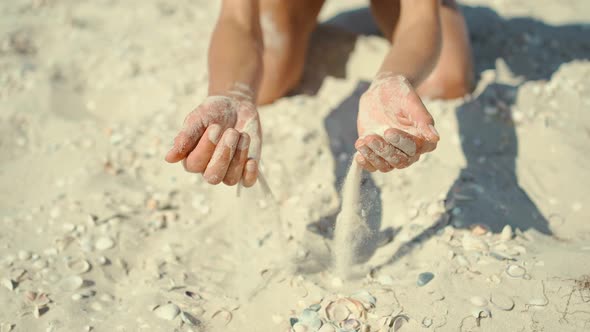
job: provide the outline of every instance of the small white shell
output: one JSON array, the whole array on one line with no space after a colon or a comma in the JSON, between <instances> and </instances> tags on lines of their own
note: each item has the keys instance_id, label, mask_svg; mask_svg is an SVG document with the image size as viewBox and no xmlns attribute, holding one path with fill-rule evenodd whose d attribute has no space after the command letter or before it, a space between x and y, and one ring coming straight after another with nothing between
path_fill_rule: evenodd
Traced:
<instances>
[{"instance_id":1,"label":"small white shell","mask_svg":"<svg viewBox=\"0 0 590 332\"><path fill-rule=\"evenodd\" d=\"M3 286L7 288L7 289L12 291L13 290L16 288L16 283L10 279L6 278L3 278L0 282Z\"/></svg>"},{"instance_id":2,"label":"small white shell","mask_svg":"<svg viewBox=\"0 0 590 332\"><path fill-rule=\"evenodd\" d=\"M511 277L514 278L520 278L524 277L526 273L526 269L523 267L518 265L510 264L506 269L506 274Z\"/></svg>"},{"instance_id":3,"label":"small white shell","mask_svg":"<svg viewBox=\"0 0 590 332\"><path fill-rule=\"evenodd\" d=\"M162 319L167 320L172 320L176 318L179 314L180 310L178 306L172 303L169 303L164 305L156 307L153 311L156 316Z\"/></svg>"},{"instance_id":4,"label":"small white shell","mask_svg":"<svg viewBox=\"0 0 590 332\"><path fill-rule=\"evenodd\" d=\"M78 289L82 287L84 283L84 281L81 277L74 275L75 276L70 276L63 279L59 282L59 288L65 291L73 291Z\"/></svg>"},{"instance_id":5,"label":"small white shell","mask_svg":"<svg viewBox=\"0 0 590 332\"><path fill-rule=\"evenodd\" d=\"M90 263L87 260L83 259L73 259L67 262L67 267L74 273L78 274L82 274L89 271L91 267Z\"/></svg>"},{"instance_id":6,"label":"small white shell","mask_svg":"<svg viewBox=\"0 0 590 332\"><path fill-rule=\"evenodd\" d=\"M511 238L512 240L513 234L512 229L510 225L505 225L501 232L500 239L503 241L509 241Z\"/></svg>"},{"instance_id":7,"label":"small white shell","mask_svg":"<svg viewBox=\"0 0 590 332\"><path fill-rule=\"evenodd\" d=\"M101 251L110 249L114 247L115 243L113 239L109 237L105 236L98 239L97 239L94 245L97 250L101 250Z\"/></svg>"},{"instance_id":8,"label":"small white shell","mask_svg":"<svg viewBox=\"0 0 590 332\"><path fill-rule=\"evenodd\" d=\"M488 303L488 301L483 297L479 296L475 296L470 298L470 302L474 305L480 307L485 307Z\"/></svg>"}]
</instances>

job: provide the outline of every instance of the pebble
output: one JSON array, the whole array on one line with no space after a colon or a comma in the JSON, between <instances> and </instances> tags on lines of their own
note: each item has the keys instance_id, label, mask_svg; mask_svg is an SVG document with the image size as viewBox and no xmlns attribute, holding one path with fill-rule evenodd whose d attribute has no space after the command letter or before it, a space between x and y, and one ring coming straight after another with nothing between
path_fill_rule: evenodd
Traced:
<instances>
[{"instance_id":1,"label":"pebble","mask_svg":"<svg viewBox=\"0 0 590 332\"><path fill-rule=\"evenodd\" d=\"M432 319L431 319L427 317L425 317L422 321L422 325L427 328L429 328L432 324L433 323Z\"/></svg>"},{"instance_id":2,"label":"pebble","mask_svg":"<svg viewBox=\"0 0 590 332\"><path fill-rule=\"evenodd\" d=\"M100 256L98 259L99 264L105 266L103 265L107 265L109 262L108 258L104 256Z\"/></svg>"},{"instance_id":3,"label":"pebble","mask_svg":"<svg viewBox=\"0 0 590 332\"><path fill-rule=\"evenodd\" d=\"M507 241L511 240L513 236L513 232L511 226L509 225L505 225L502 230L500 235L500 239L503 241Z\"/></svg>"},{"instance_id":4,"label":"pebble","mask_svg":"<svg viewBox=\"0 0 590 332\"><path fill-rule=\"evenodd\" d=\"M110 249L114 247L115 243L113 239L109 237L100 237L95 243L95 248L102 251Z\"/></svg>"},{"instance_id":5,"label":"pebble","mask_svg":"<svg viewBox=\"0 0 590 332\"><path fill-rule=\"evenodd\" d=\"M425 285L431 281L434 277L434 274L430 272L422 272L424 273L420 273L417 280L417 286L421 287Z\"/></svg>"},{"instance_id":6,"label":"pebble","mask_svg":"<svg viewBox=\"0 0 590 332\"><path fill-rule=\"evenodd\" d=\"M82 287L84 283L84 281L81 277L77 276L73 275L75 276L70 276L63 279L59 282L59 288L65 291L73 291L78 289Z\"/></svg>"},{"instance_id":7,"label":"pebble","mask_svg":"<svg viewBox=\"0 0 590 332\"><path fill-rule=\"evenodd\" d=\"M506 274L511 277L516 278L521 278L526 274L526 270L524 267L517 265L509 265L506 270Z\"/></svg>"},{"instance_id":8,"label":"pebble","mask_svg":"<svg viewBox=\"0 0 590 332\"><path fill-rule=\"evenodd\" d=\"M23 261L30 259L32 254L31 253L31 252L24 250L22 250L18 252L18 258Z\"/></svg>"},{"instance_id":9,"label":"pebble","mask_svg":"<svg viewBox=\"0 0 590 332\"><path fill-rule=\"evenodd\" d=\"M479 296L475 296L470 298L470 302L474 305L480 307L485 307L488 303L488 301L483 297Z\"/></svg>"},{"instance_id":10,"label":"pebble","mask_svg":"<svg viewBox=\"0 0 590 332\"><path fill-rule=\"evenodd\" d=\"M178 306L172 303L169 303L164 305L156 307L153 311L156 316L162 319L167 320L172 320L176 318L179 314L180 310Z\"/></svg>"}]
</instances>

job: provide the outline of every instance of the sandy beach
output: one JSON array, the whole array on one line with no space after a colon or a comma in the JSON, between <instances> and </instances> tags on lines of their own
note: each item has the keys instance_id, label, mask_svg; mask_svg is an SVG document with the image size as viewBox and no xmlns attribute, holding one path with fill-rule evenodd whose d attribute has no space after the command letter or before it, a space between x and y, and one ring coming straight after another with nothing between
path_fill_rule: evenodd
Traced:
<instances>
[{"instance_id":1,"label":"sandy beach","mask_svg":"<svg viewBox=\"0 0 590 332\"><path fill-rule=\"evenodd\" d=\"M437 149L409 168L388 173L364 173L362 181L362 211L370 231L346 277L334 271L334 225L341 206L340 190L354 151L359 97L367 88L389 46L372 22L366 1L328 1L320 14L321 23L313 35L303 80L289 96L259 109L263 128L262 170L272 194L258 183L250 189L208 185L199 174L189 174L178 164L168 164L163 159L185 115L202 101L207 92L207 49L220 1L192 0L125 1L21 0L0 2L0 332L117 331L364 332L385 331L590 331L590 37L590 2L585 0L551 1L468 0L459 2L467 20L476 64L477 86L472 95L452 101L424 100L442 137Z\"/></svg>"}]
</instances>

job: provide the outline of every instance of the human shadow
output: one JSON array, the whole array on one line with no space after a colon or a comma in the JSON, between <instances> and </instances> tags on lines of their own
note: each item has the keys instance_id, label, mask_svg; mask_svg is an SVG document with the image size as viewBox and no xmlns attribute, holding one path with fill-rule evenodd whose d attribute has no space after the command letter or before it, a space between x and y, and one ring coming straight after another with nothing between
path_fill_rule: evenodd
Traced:
<instances>
[{"instance_id":1,"label":"human shadow","mask_svg":"<svg viewBox=\"0 0 590 332\"><path fill-rule=\"evenodd\" d=\"M461 171L446 195L445 206L447 212L443 214L428 227L409 241L400 246L388 262L376 268L394 263L411 252L437 233L437 231L450 224L455 228L470 228L475 224L485 224L492 232L499 233L507 225L522 231L531 229L546 235L552 235L548 222L524 190L520 187L516 173L516 160L518 153L518 142L511 107L515 102L518 86L498 83L492 83L486 87L478 97L459 106L456 111L459 128L462 149L468 163Z\"/></svg>"},{"instance_id":2,"label":"human shadow","mask_svg":"<svg viewBox=\"0 0 590 332\"><path fill-rule=\"evenodd\" d=\"M552 234L547 222L534 203L518 184L515 166L518 153L518 143L511 111L519 87L517 83L510 85L496 82L489 85L476 97L459 106L456 111L462 141L461 145L467 161L466 167L461 170L444 200L448 211L427 228L397 250L387 264L391 264L406 255L449 223L458 228L468 228L475 223L486 224L492 232L500 232L506 224L521 230L533 229L543 234ZM561 64L577 60L588 60L590 56L590 39L585 37L590 29L588 24L551 25L529 17L503 18L490 8L481 6L460 6L467 22L475 63L475 73L478 78L484 70L497 68L497 59L502 58L513 76L518 76L518 81L549 79ZM305 93L316 94L326 76L346 78L346 63L359 34L378 35L378 30L367 7L338 14L320 26L312 39L302 85L308 87ZM355 89L325 120L325 126L331 141L331 149L335 162L336 184L341 184L354 150L354 143L357 137L355 126L359 97L366 89L368 82L360 82ZM363 184L364 198L371 202L363 202L371 207L369 222L371 228L377 235L381 225L381 208L380 191L370 177L364 177ZM308 227L327 237L331 237L336 215L329 215ZM377 248L375 244L366 249L362 261L367 260ZM390 229L390 235L398 232Z\"/></svg>"},{"instance_id":3,"label":"human shadow","mask_svg":"<svg viewBox=\"0 0 590 332\"><path fill-rule=\"evenodd\" d=\"M552 25L530 17L519 17L505 18L489 7L460 5L467 24L475 63L476 80L484 70L495 68L497 59L502 58L512 73L524 80L548 80L561 64L577 60L590 60L590 25L580 24ZM368 7L362 7L340 13L320 24L313 34L309 46L302 82L291 94L316 95L326 76L339 78L346 78L346 64L359 35L381 35Z\"/></svg>"}]
</instances>

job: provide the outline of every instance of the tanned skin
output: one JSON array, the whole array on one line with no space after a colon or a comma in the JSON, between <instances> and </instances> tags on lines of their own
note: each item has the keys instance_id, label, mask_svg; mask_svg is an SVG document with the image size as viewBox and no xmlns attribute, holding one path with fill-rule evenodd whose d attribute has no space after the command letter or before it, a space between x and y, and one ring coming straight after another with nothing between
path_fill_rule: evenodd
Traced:
<instances>
[{"instance_id":1,"label":"tanned skin","mask_svg":"<svg viewBox=\"0 0 590 332\"><path fill-rule=\"evenodd\" d=\"M181 161L188 172L202 173L208 183L234 185L241 182L247 188L257 181L262 132L256 105L272 103L295 87L301 79L308 42L324 0L224 0L220 14L212 36L209 51L209 96L186 117L183 128L175 138L174 146L165 157L167 161L173 163ZM355 144L357 151L356 160L365 170L386 172L407 167L419 160L420 156L435 149L439 138L433 119L422 102L421 97L447 99L460 97L471 91L473 73L470 47L465 22L454 1L438 0L371 0L371 11L384 36L392 43L371 85L360 99L357 126L359 137Z\"/></svg>"}]
</instances>

